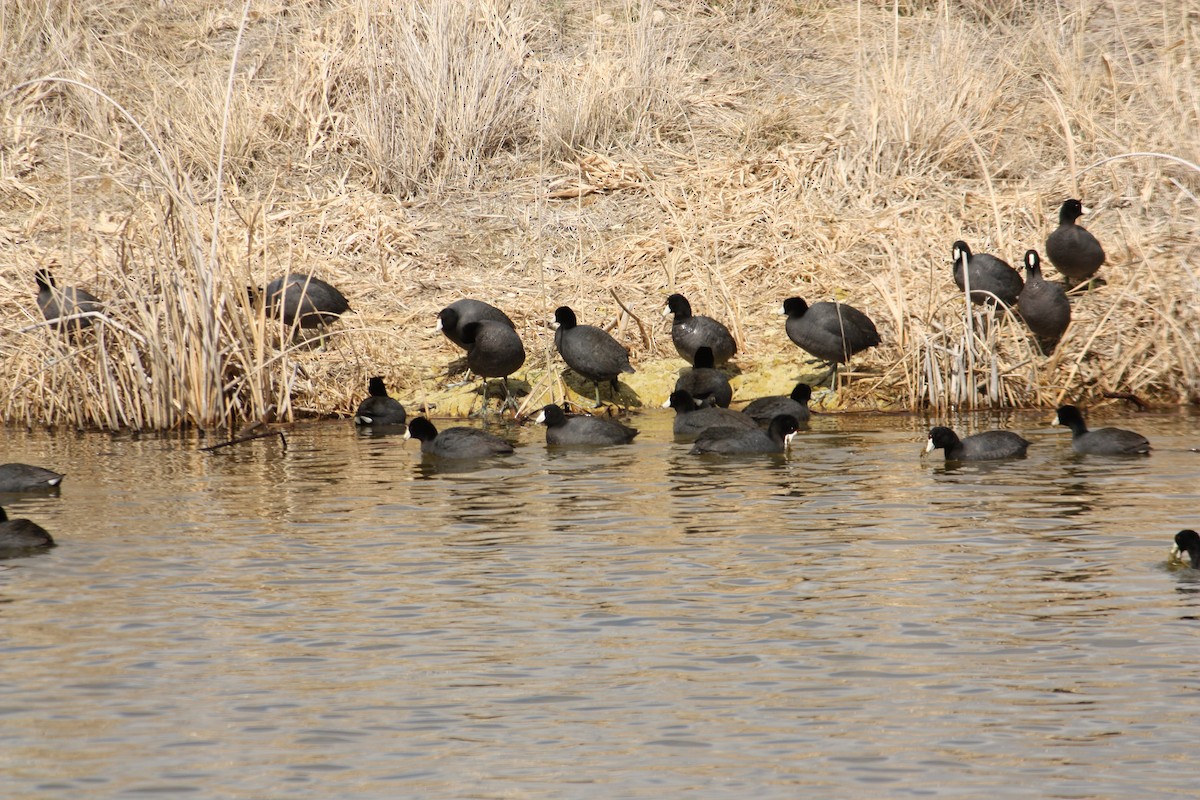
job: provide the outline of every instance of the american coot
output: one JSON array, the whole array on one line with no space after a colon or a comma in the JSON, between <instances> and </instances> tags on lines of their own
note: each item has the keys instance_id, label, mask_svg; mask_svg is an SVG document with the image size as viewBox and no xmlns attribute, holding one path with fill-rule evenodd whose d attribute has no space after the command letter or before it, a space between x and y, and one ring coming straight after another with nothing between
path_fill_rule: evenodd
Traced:
<instances>
[{"instance_id":1,"label":"american coot","mask_svg":"<svg viewBox=\"0 0 1200 800\"><path fill-rule=\"evenodd\" d=\"M1059 213L1059 226L1046 238L1045 251L1049 259L1056 269L1066 277L1071 285L1087 281L1096 273L1105 260L1104 250L1095 236L1086 229L1076 224L1076 220L1086 212L1079 199L1068 199L1061 205Z\"/></svg>"},{"instance_id":2,"label":"american coot","mask_svg":"<svg viewBox=\"0 0 1200 800\"><path fill-rule=\"evenodd\" d=\"M638 434L637 430L626 426L616 421L588 415L567 415L558 404L547 404L539 413L535 421L546 425L546 442L550 445L610 445L630 443Z\"/></svg>"},{"instance_id":3,"label":"american coot","mask_svg":"<svg viewBox=\"0 0 1200 800\"><path fill-rule=\"evenodd\" d=\"M752 418L740 412L724 408L707 406L701 408L687 391L674 391L662 407L675 409L676 414L673 424L673 433L679 437L696 437L709 428L718 426L748 429L756 429L757 425Z\"/></svg>"},{"instance_id":4,"label":"american coot","mask_svg":"<svg viewBox=\"0 0 1200 800\"><path fill-rule=\"evenodd\" d=\"M350 308L348 302L341 292L329 283L307 274L292 273L272 280L265 289L266 314L271 317L281 316L284 325L290 327L298 323L300 328L307 329L324 327L332 324Z\"/></svg>"},{"instance_id":5,"label":"american coot","mask_svg":"<svg viewBox=\"0 0 1200 800\"><path fill-rule=\"evenodd\" d=\"M58 287L49 271L41 268L34 273L38 291L36 302L44 318L54 323L51 327L58 330L64 327L76 331L91 327L94 318L89 316L63 322L59 318L92 312L100 312L104 309L101 301L95 296L83 289L72 287Z\"/></svg>"},{"instance_id":6,"label":"american coot","mask_svg":"<svg viewBox=\"0 0 1200 800\"><path fill-rule=\"evenodd\" d=\"M965 291L963 265L964 259L967 264L966 275L970 283L970 297L972 302L978 304L994 303L998 301L1008 306L1016 304L1023 288L1022 278L1008 263L987 253L973 254L966 242L959 240L954 243L952 248L954 281L960 290Z\"/></svg>"},{"instance_id":7,"label":"american coot","mask_svg":"<svg viewBox=\"0 0 1200 800\"><path fill-rule=\"evenodd\" d=\"M774 417L766 430L756 427L748 429L719 426L707 429L698 438L690 451L693 454L721 454L726 455L764 453L780 453L785 451L798 428L798 421L794 416L784 414Z\"/></svg>"},{"instance_id":8,"label":"american coot","mask_svg":"<svg viewBox=\"0 0 1200 800\"><path fill-rule=\"evenodd\" d=\"M698 348L704 346L711 348L715 365L721 365L730 360L737 351L737 344L727 327L713 318L701 315L693 315L690 303L683 295L675 293L668 297L664 313L674 315L671 331L672 340L679 355L690 364L695 364L695 355Z\"/></svg>"},{"instance_id":9,"label":"american coot","mask_svg":"<svg viewBox=\"0 0 1200 800\"><path fill-rule=\"evenodd\" d=\"M506 404L512 400L508 390L508 377L525 363L526 355L521 339L514 329L500 322L485 319L471 322L460 328L459 334L467 348L467 363L470 370L484 379L484 408L486 412L488 397L487 378L503 378Z\"/></svg>"},{"instance_id":10,"label":"american coot","mask_svg":"<svg viewBox=\"0 0 1200 800\"><path fill-rule=\"evenodd\" d=\"M502 310L488 303L473 299L463 298L440 310L436 327L449 339L461 348L468 349L468 345L462 340L461 331L470 322L489 320L503 324L515 330L515 324Z\"/></svg>"},{"instance_id":11,"label":"american coot","mask_svg":"<svg viewBox=\"0 0 1200 800\"><path fill-rule=\"evenodd\" d=\"M614 392L618 389L618 375L622 373L634 373L625 348L606 332L594 326L578 324L575 313L569 307L561 306L555 310L555 346L563 359L572 370L595 383L596 387L596 407L600 407L599 384L603 381L609 381Z\"/></svg>"},{"instance_id":12,"label":"american coot","mask_svg":"<svg viewBox=\"0 0 1200 800\"><path fill-rule=\"evenodd\" d=\"M1044 280L1041 272L1039 255L1036 250L1030 249L1025 254L1024 260L1026 273L1025 284L1018 301L1017 308L1022 318L1033 333L1043 353L1047 355L1053 352L1071 320L1071 310L1070 303L1061 285Z\"/></svg>"},{"instance_id":13,"label":"american coot","mask_svg":"<svg viewBox=\"0 0 1200 800\"><path fill-rule=\"evenodd\" d=\"M406 421L406 411L401 403L388 395L384 381L382 377L377 376L369 379L369 396L362 401L358 407L354 419L355 424L361 426L403 426Z\"/></svg>"},{"instance_id":14,"label":"american coot","mask_svg":"<svg viewBox=\"0 0 1200 800\"><path fill-rule=\"evenodd\" d=\"M49 547L54 545L54 541L45 529L28 519L9 519L4 509L0 507L0 551L7 551Z\"/></svg>"},{"instance_id":15,"label":"american coot","mask_svg":"<svg viewBox=\"0 0 1200 800\"><path fill-rule=\"evenodd\" d=\"M65 475L41 467L20 463L9 463L0 466L0 492L19 492L45 490L58 487Z\"/></svg>"},{"instance_id":16,"label":"american coot","mask_svg":"<svg viewBox=\"0 0 1200 800\"><path fill-rule=\"evenodd\" d=\"M788 336L792 342L817 358L832 364L847 363L853 355L880 343L880 338L874 324L866 314L848 305L832 302L818 302L810 306L800 297L791 297L784 301L783 311L787 316L785 327Z\"/></svg>"},{"instance_id":17,"label":"american coot","mask_svg":"<svg viewBox=\"0 0 1200 800\"><path fill-rule=\"evenodd\" d=\"M498 455L510 454L514 452L512 445L499 437L478 429L466 427L453 427L439 432L430 420L423 417L416 417L410 422L405 438L414 438L420 441L422 454L431 457L447 459L478 459Z\"/></svg>"},{"instance_id":18,"label":"american coot","mask_svg":"<svg viewBox=\"0 0 1200 800\"><path fill-rule=\"evenodd\" d=\"M1195 530L1185 529L1175 535L1174 542L1170 557L1172 561L1179 561L1195 569L1200 569L1200 535Z\"/></svg>"},{"instance_id":19,"label":"american coot","mask_svg":"<svg viewBox=\"0 0 1200 800\"><path fill-rule=\"evenodd\" d=\"M714 367L714 357L712 349L706 345L696 348L694 356L694 367L687 370L678 378L674 389L688 391L697 401L702 402L708 398L712 398L713 404L726 409L732 401L732 389L726 376Z\"/></svg>"},{"instance_id":20,"label":"american coot","mask_svg":"<svg viewBox=\"0 0 1200 800\"><path fill-rule=\"evenodd\" d=\"M798 382L789 395L769 396L755 399L742 409L742 413L750 416L761 426L768 425L775 416L786 414L795 417L800 425L806 424L811 416L808 404L811 398L812 388L808 383Z\"/></svg>"},{"instance_id":21,"label":"american coot","mask_svg":"<svg viewBox=\"0 0 1200 800\"><path fill-rule=\"evenodd\" d=\"M960 439L952 429L942 426L936 426L929 431L925 452L929 453L936 449L944 449L945 461L974 461L1024 457L1030 442L1013 432L1001 430L987 431Z\"/></svg>"},{"instance_id":22,"label":"american coot","mask_svg":"<svg viewBox=\"0 0 1200 800\"><path fill-rule=\"evenodd\" d=\"M1142 435L1132 431L1110 427L1089 431L1080 410L1074 405L1064 405L1057 409L1055 424L1067 426L1072 432L1072 446L1075 452L1083 454L1114 455L1135 455L1148 454L1151 448L1149 441Z\"/></svg>"}]
</instances>

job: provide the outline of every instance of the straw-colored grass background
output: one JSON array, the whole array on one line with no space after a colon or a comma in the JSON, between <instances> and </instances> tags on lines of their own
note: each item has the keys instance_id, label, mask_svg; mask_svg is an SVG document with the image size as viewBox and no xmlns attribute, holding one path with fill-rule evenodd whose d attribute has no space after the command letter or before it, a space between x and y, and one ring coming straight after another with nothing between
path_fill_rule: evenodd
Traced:
<instances>
[{"instance_id":1,"label":"straw-colored grass background","mask_svg":"<svg viewBox=\"0 0 1200 800\"><path fill-rule=\"evenodd\" d=\"M533 370L557 363L546 321L556 306L570 303L587 323L610 326L642 364L674 355L661 307L669 291L683 291L697 310L727 321L741 341L743 371L775 358L805 358L785 337L779 307L789 294L850 302L875 318L885 343L860 357L838 400L850 407L1049 405L1120 390L1166 404L1194 401L1200 392L1200 143L1200 2L1183 1L899 0L895 2L427 0L251 3L8 0L0 15L0 416L17 423L140 428L231 425L275 403L285 416L351 412L372 374L382 374L410 402L434 392L456 350L432 330L437 309L464 295L491 300L517 319ZM1063 198L1079 195L1095 211L1082 220L1107 247L1106 286L1074 298L1074 321L1054 357L1040 357L1020 324L994 326L977 342L950 276L950 244L957 238L1018 265L1026 247L1041 248ZM248 305L245 288L287 271L309 271L340 286L353 305L323 349L277 346L279 333ZM107 300L109 321L74 341L37 325L33 272L39 265Z\"/></svg>"}]
</instances>

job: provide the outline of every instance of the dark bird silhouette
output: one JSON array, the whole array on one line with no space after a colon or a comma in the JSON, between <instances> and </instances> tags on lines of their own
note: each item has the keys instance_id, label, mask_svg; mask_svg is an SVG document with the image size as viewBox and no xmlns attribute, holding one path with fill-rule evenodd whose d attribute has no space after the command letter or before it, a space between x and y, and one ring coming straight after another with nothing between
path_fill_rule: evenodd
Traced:
<instances>
[{"instance_id":1,"label":"dark bird silhouette","mask_svg":"<svg viewBox=\"0 0 1200 800\"><path fill-rule=\"evenodd\" d=\"M808 404L811 398L812 388L808 383L798 382L789 395L768 396L755 399L742 409L742 413L751 416L759 426L767 426L773 418L781 414L793 416L800 425L806 425L810 418L810 411Z\"/></svg>"},{"instance_id":2,"label":"dark bird silhouette","mask_svg":"<svg viewBox=\"0 0 1200 800\"><path fill-rule=\"evenodd\" d=\"M44 318L53 323L51 327L60 330L64 328L75 332L91 327L94 320L91 316L64 320L74 315L103 311L103 304L96 296L83 289L72 287L58 287L49 271L44 269L38 269L35 274L38 291L36 302Z\"/></svg>"},{"instance_id":3,"label":"dark bird silhouette","mask_svg":"<svg viewBox=\"0 0 1200 800\"><path fill-rule=\"evenodd\" d=\"M925 452L929 453L936 449L943 449L945 461L969 461L994 460L1018 457L1024 457L1030 442L1014 432L1001 430L987 431L960 439L952 429L942 426L936 426L929 431Z\"/></svg>"},{"instance_id":4,"label":"dark bird silhouette","mask_svg":"<svg viewBox=\"0 0 1200 800\"><path fill-rule=\"evenodd\" d=\"M729 361L737 351L737 344L727 327L722 323L708 316L694 315L689 301L679 293L669 295L664 313L674 314L671 332L673 343L679 355L690 364L694 364L697 349L706 346L712 350L714 365L721 365Z\"/></svg>"},{"instance_id":5,"label":"dark bird silhouette","mask_svg":"<svg viewBox=\"0 0 1200 800\"><path fill-rule=\"evenodd\" d=\"M467 363L470 370L484 379L484 408L486 413L488 398L487 378L502 378L505 389L505 404L509 403L512 399L509 393L508 377L525 363L526 354L520 337L514 329L500 322L485 319L471 322L461 328L459 334L467 348Z\"/></svg>"},{"instance_id":6,"label":"dark bird silhouette","mask_svg":"<svg viewBox=\"0 0 1200 800\"><path fill-rule=\"evenodd\" d=\"M383 378L377 376L369 379L368 396L359 405L354 418L355 425L376 427L387 426L404 426L406 421L406 410L399 401L389 396Z\"/></svg>"},{"instance_id":7,"label":"dark bird silhouette","mask_svg":"<svg viewBox=\"0 0 1200 800\"><path fill-rule=\"evenodd\" d=\"M447 338L462 349L468 349L468 345L462 339L461 332L464 327L472 322L488 320L500 323L515 330L515 324L502 310L485 302L464 297L439 311L437 327Z\"/></svg>"},{"instance_id":8,"label":"dark bird silhouette","mask_svg":"<svg viewBox=\"0 0 1200 800\"><path fill-rule=\"evenodd\" d=\"M838 363L847 363L853 355L880 343L880 337L874 324L866 314L849 305L832 302L819 302L809 306L801 297L791 297L784 301L783 310L787 317L785 327L789 340L818 359L831 365L829 376L832 377Z\"/></svg>"},{"instance_id":9,"label":"dark bird silhouette","mask_svg":"<svg viewBox=\"0 0 1200 800\"><path fill-rule=\"evenodd\" d=\"M568 416L558 404L547 404L539 413L535 421L546 425L546 444L551 445L567 446L574 445L595 446L625 444L629 443L637 436L639 432L614 420L582 414Z\"/></svg>"},{"instance_id":10,"label":"dark bird silhouette","mask_svg":"<svg viewBox=\"0 0 1200 800\"><path fill-rule=\"evenodd\" d=\"M49 533L39 525L27 519L9 519L4 509L0 507L0 553L50 547L55 544Z\"/></svg>"},{"instance_id":11,"label":"dark bird silhouette","mask_svg":"<svg viewBox=\"0 0 1200 800\"><path fill-rule=\"evenodd\" d=\"M1200 535L1195 530L1185 529L1176 534L1174 538L1174 545L1171 552L1171 560L1178 561L1195 569L1200 569Z\"/></svg>"},{"instance_id":12,"label":"dark bird silhouette","mask_svg":"<svg viewBox=\"0 0 1200 800\"><path fill-rule=\"evenodd\" d=\"M965 291L963 264L965 259L967 265L966 274L970 284L970 300L976 304L986 304L998 301L1009 307L1016 304L1023 287L1022 278L1008 263L987 253L973 254L966 242L959 240L954 243L952 248L954 281L960 290Z\"/></svg>"},{"instance_id":13,"label":"dark bird silhouette","mask_svg":"<svg viewBox=\"0 0 1200 800\"><path fill-rule=\"evenodd\" d=\"M1024 258L1026 274L1025 284L1018 301L1017 310L1035 337L1042 352L1047 355L1053 352L1071 321L1071 306L1061 285L1046 281L1042 275L1037 250L1029 249Z\"/></svg>"},{"instance_id":14,"label":"dark bird silhouette","mask_svg":"<svg viewBox=\"0 0 1200 800\"><path fill-rule=\"evenodd\" d=\"M675 409L676 414L673 424L673 432L678 437L697 437L707 429L717 426L747 429L757 429L757 425L752 418L740 412L724 408L698 405L688 392L681 390L672 393L662 407Z\"/></svg>"},{"instance_id":15,"label":"dark bird silhouette","mask_svg":"<svg viewBox=\"0 0 1200 800\"><path fill-rule=\"evenodd\" d=\"M0 466L0 492L13 492L38 491L57 488L63 479L65 475L41 467L20 463L7 463Z\"/></svg>"},{"instance_id":16,"label":"dark bird silhouette","mask_svg":"<svg viewBox=\"0 0 1200 800\"><path fill-rule=\"evenodd\" d=\"M710 454L731 455L785 452L799 425L795 417L785 414L774 417L765 430L758 427L746 429L717 426L706 429L696 440L689 453L696 454Z\"/></svg>"},{"instance_id":17,"label":"dark bird silhouette","mask_svg":"<svg viewBox=\"0 0 1200 800\"><path fill-rule=\"evenodd\" d=\"M714 405L724 408L728 407L732 401L732 388L725 374L715 368L712 349L707 346L702 346L696 349L693 367L684 371L675 384L675 390L686 390L701 404L707 399L711 398Z\"/></svg>"},{"instance_id":18,"label":"dark bird silhouette","mask_svg":"<svg viewBox=\"0 0 1200 800\"><path fill-rule=\"evenodd\" d=\"M1045 251L1050 261L1058 271L1064 275L1069 285L1073 286L1088 280L1099 270L1106 258L1103 248L1095 236L1075 221L1086 212L1079 199L1068 199L1061 205L1059 213L1059 226L1048 235L1045 244Z\"/></svg>"},{"instance_id":19,"label":"dark bird silhouette","mask_svg":"<svg viewBox=\"0 0 1200 800\"><path fill-rule=\"evenodd\" d=\"M514 452L512 445L499 437L479 429L467 427L452 427L440 432L426 417L417 417L410 422L405 437L419 440L423 456L446 459L479 459L497 455L506 455Z\"/></svg>"},{"instance_id":20,"label":"dark bird silhouette","mask_svg":"<svg viewBox=\"0 0 1200 800\"><path fill-rule=\"evenodd\" d=\"M1075 452L1082 454L1113 455L1139 455L1148 454L1151 448L1149 441L1143 436L1133 431L1109 427L1092 430L1088 429L1080 409L1072 405L1064 405L1057 409L1055 424L1064 425L1072 430L1072 446Z\"/></svg>"},{"instance_id":21,"label":"dark bird silhouette","mask_svg":"<svg viewBox=\"0 0 1200 800\"><path fill-rule=\"evenodd\" d=\"M578 324L575 313L569 307L561 306L555 310L556 331L554 339L556 348L563 359L572 370L593 382L596 388L596 407L600 407L599 384L603 381L610 382L613 392L618 391L618 374L635 372L629 361L628 352L610 335L598 327Z\"/></svg>"},{"instance_id":22,"label":"dark bird silhouette","mask_svg":"<svg viewBox=\"0 0 1200 800\"><path fill-rule=\"evenodd\" d=\"M292 273L271 281L264 290L267 316L281 318L284 326L291 327L297 324L303 329L327 327L337 321L343 313L349 310L349 303L339 290L327 282L306 274Z\"/></svg>"}]
</instances>

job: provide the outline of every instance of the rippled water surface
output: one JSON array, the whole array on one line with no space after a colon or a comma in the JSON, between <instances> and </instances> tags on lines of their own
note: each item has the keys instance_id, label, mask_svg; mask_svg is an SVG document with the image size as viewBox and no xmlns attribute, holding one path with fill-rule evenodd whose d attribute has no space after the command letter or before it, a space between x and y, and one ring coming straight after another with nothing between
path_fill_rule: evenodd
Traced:
<instances>
[{"instance_id":1,"label":"rippled water surface","mask_svg":"<svg viewBox=\"0 0 1200 800\"><path fill-rule=\"evenodd\" d=\"M986 797L1195 797L1200 720L1200 573L1165 562L1174 532L1200 525L1200 457L1197 418L1174 414L1091 420L1137 428L1157 447L1148 459L1075 458L1066 431L1046 426L1044 413L1004 421L1033 441L1028 459L955 468L919 455L928 420L878 416L820 417L788 456L725 460L693 457L671 440L669 415L649 412L633 421L643 432L634 446L592 451L546 449L539 427L512 431L518 454L472 472L423 466L414 442L357 436L348 424L322 423L289 430L287 451L272 439L203 454L194 439L4 432L0 461L26 461L69 473L59 496L3 497L9 516L33 518L55 534L60 546L44 554L0 561L0 778L4 798L167 796L274 798ZM960 433L990 426L987 420L958 419Z\"/></svg>"}]
</instances>

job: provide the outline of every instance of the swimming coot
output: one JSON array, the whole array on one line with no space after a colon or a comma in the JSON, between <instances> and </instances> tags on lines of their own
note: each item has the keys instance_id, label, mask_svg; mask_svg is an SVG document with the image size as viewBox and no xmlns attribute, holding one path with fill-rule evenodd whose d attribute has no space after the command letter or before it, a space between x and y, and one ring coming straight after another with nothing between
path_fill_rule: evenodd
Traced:
<instances>
[{"instance_id":1,"label":"swimming coot","mask_svg":"<svg viewBox=\"0 0 1200 800\"><path fill-rule=\"evenodd\" d=\"M515 324L502 310L485 302L465 297L440 310L436 327L449 339L461 348L468 349L468 345L462 340L461 329L471 322L487 320L503 324L515 330Z\"/></svg>"},{"instance_id":2,"label":"swimming coot","mask_svg":"<svg viewBox=\"0 0 1200 800\"><path fill-rule=\"evenodd\" d=\"M737 344L727 327L722 323L708 316L694 315L689 301L679 293L668 296L664 314L674 314L671 332L672 340L679 355L690 364L694 364L697 348L707 346L712 350L714 365L721 365L730 360L737 351Z\"/></svg>"},{"instance_id":3,"label":"swimming coot","mask_svg":"<svg viewBox=\"0 0 1200 800\"><path fill-rule=\"evenodd\" d=\"M0 552L38 548L50 547L55 544L48 532L39 525L27 519L9 519L4 509L0 507Z\"/></svg>"},{"instance_id":4,"label":"swimming coot","mask_svg":"<svg viewBox=\"0 0 1200 800\"><path fill-rule=\"evenodd\" d=\"M954 243L952 248L954 281L960 290L965 291L963 265L964 259L967 264L966 276L970 283L970 298L973 303L980 304L993 303L998 301L1008 306L1016 304L1023 288L1022 278L1008 263L987 253L973 254L966 242L959 240Z\"/></svg>"},{"instance_id":5,"label":"swimming coot","mask_svg":"<svg viewBox=\"0 0 1200 800\"><path fill-rule=\"evenodd\" d=\"M847 363L853 355L880 343L880 338L874 324L866 314L846 304L831 302L818 302L810 306L800 297L791 297L784 301L783 311L787 316L785 327L788 336L793 343L819 359L832 364Z\"/></svg>"},{"instance_id":6,"label":"swimming coot","mask_svg":"<svg viewBox=\"0 0 1200 800\"><path fill-rule=\"evenodd\" d=\"M389 425L402 426L406 421L406 411L402 404L397 400L389 396L382 377L377 376L369 379L369 396L362 401L358 407L354 419L355 425L376 427Z\"/></svg>"},{"instance_id":7,"label":"swimming coot","mask_svg":"<svg viewBox=\"0 0 1200 800\"><path fill-rule=\"evenodd\" d=\"M1061 205L1059 213L1059 226L1046 238L1045 251L1054 267L1067 278L1070 285L1075 285L1088 280L1095 274L1106 259L1103 248L1095 236L1075 221L1086 212L1079 199L1068 199Z\"/></svg>"},{"instance_id":8,"label":"swimming coot","mask_svg":"<svg viewBox=\"0 0 1200 800\"><path fill-rule=\"evenodd\" d=\"M1057 409L1055 424L1064 425L1072 430L1072 446L1075 452L1083 454L1112 455L1137 455L1148 454L1151 448L1149 441L1142 435L1132 431L1110 427L1089 431L1079 408L1072 405L1064 405Z\"/></svg>"},{"instance_id":9,"label":"swimming coot","mask_svg":"<svg viewBox=\"0 0 1200 800\"><path fill-rule=\"evenodd\" d=\"M748 429L719 426L706 429L697 439L689 453L695 454L720 454L724 455L766 453L780 453L785 451L798 428L797 418L784 414L773 418L765 430L756 426Z\"/></svg>"},{"instance_id":10,"label":"swimming coot","mask_svg":"<svg viewBox=\"0 0 1200 800\"><path fill-rule=\"evenodd\" d=\"M349 303L339 290L330 284L310 275L298 273L291 273L270 281L265 290L266 314L271 317L281 317L283 324L290 327L298 323L300 328L307 329L325 327L337 321L341 314L349 310Z\"/></svg>"},{"instance_id":11,"label":"swimming coot","mask_svg":"<svg viewBox=\"0 0 1200 800\"><path fill-rule=\"evenodd\" d=\"M555 345L562 358L573 371L595 383L596 389L596 406L600 408L599 385L601 381L609 381L614 392L618 390L618 375L622 373L634 373L625 348L606 332L594 326L578 324L575 313L569 307L561 306L555 310Z\"/></svg>"},{"instance_id":12,"label":"swimming coot","mask_svg":"<svg viewBox=\"0 0 1200 800\"><path fill-rule=\"evenodd\" d=\"M1025 284L1018 301L1017 310L1035 337L1042 352L1047 355L1053 352L1071 320L1071 306L1061 285L1044 280L1040 266L1040 259L1036 250L1031 249L1026 252L1024 260L1026 273Z\"/></svg>"},{"instance_id":13,"label":"swimming coot","mask_svg":"<svg viewBox=\"0 0 1200 800\"><path fill-rule=\"evenodd\" d=\"M498 455L510 454L514 452L512 445L499 437L479 429L466 427L453 427L439 432L430 420L423 417L416 417L410 422L405 438L413 438L420 441L422 454L431 457L449 459L478 459Z\"/></svg>"},{"instance_id":14,"label":"swimming coot","mask_svg":"<svg viewBox=\"0 0 1200 800\"><path fill-rule=\"evenodd\" d=\"M681 437L696 437L708 428L719 426L746 429L756 429L757 425L752 418L740 412L724 408L706 406L702 408L688 392L680 390L672 393L663 405L664 408L674 408L676 413L673 425L674 435Z\"/></svg>"},{"instance_id":15,"label":"swimming coot","mask_svg":"<svg viewBox=\"0 0 1200 800\"><path fill-rule=\"evenodd\" d=\"M65 475L41 467L20 463L9 463L0 465L0 492L17 492L47 490L58 487Z\"/></svg>"},{"instance_id":16,"label":"swimming coot","mask_svg":"<svg viewBox=\"0 0 1200 800\"><path fill-rule=\"evenodd\" d=\"M1200 569L1200 535L1195 530L1185 529L1176 534L1174 538L1174 544L1170 556L1171 561L1178 561L1190 566L1194 569Z\"/></svg>"},{"instance_id":17,"label":"swimming coot","mask_svg":"<svg viewBox=\"0 0 1200 800\"><path fill-rule=\"evenodd\" d=\"M61 322L61 318L92 312L103 312L103 305L97 297L83 289L72 287L58 287L49 271L44 269L36 270L35 278L38 288L36 302L44 318L54 323L51 327L59 330L65 327L76 331L91 327L94 320L91 316Z\"/></svg>"},{"instance_id":18,"label":"swimming coot","mask_svg":"<svg viewBox=\"0 0 1200 800\"><path fill-rule=\"evenodd\" d=\"M696 348L694 356L694 367L686 370L677 380L674 389L687 391L700 403L711 397L714 405L724 408L728 407L732 400L732 388L726 376L714 367L714 357L712 349L706 345Z\"/></svg>"},{"instance_id":19,"label":"swimming coot","mask_svg":"<svg viewBox=\"0 0 1200 800\"><path fill-rule=\"evenodd\" d=\"M812 389L808 383L798 382L789 395L768 396L755 399L742 409L742 413L750 416L761 426L767 426L776 415L785 414L795 417L800 425L806 424L810 418L808 403L811 399Z\"/></svg>"},{"instance_id":20,"label":"swimming coot","mask_svg":"<svg viewBox=\"0 0 1200 800\"><path fill-rule=\"evenodd\" d=\"M567 415L558 404L547 404L539 413L535 421L546 425L546 442L550 445L612 445L629 443L638 435L638 431L613 420L587 415Z\"/></svg>"},{"instance_id":21,"label":"swimming coot","mask_svg":"<svg viewBox=\"0 0 1200 800\"><path fill-rule=\"evenodd\" d=\"M969 461L994 460L1018 457L1024 457L1030 442L1013 432L1001 430L987 431L960 439L952 429L942 426L936 426L929 431L925 452L929 453L936 449L944 449L945 461Z\"/></svg>"}]
</instances>

